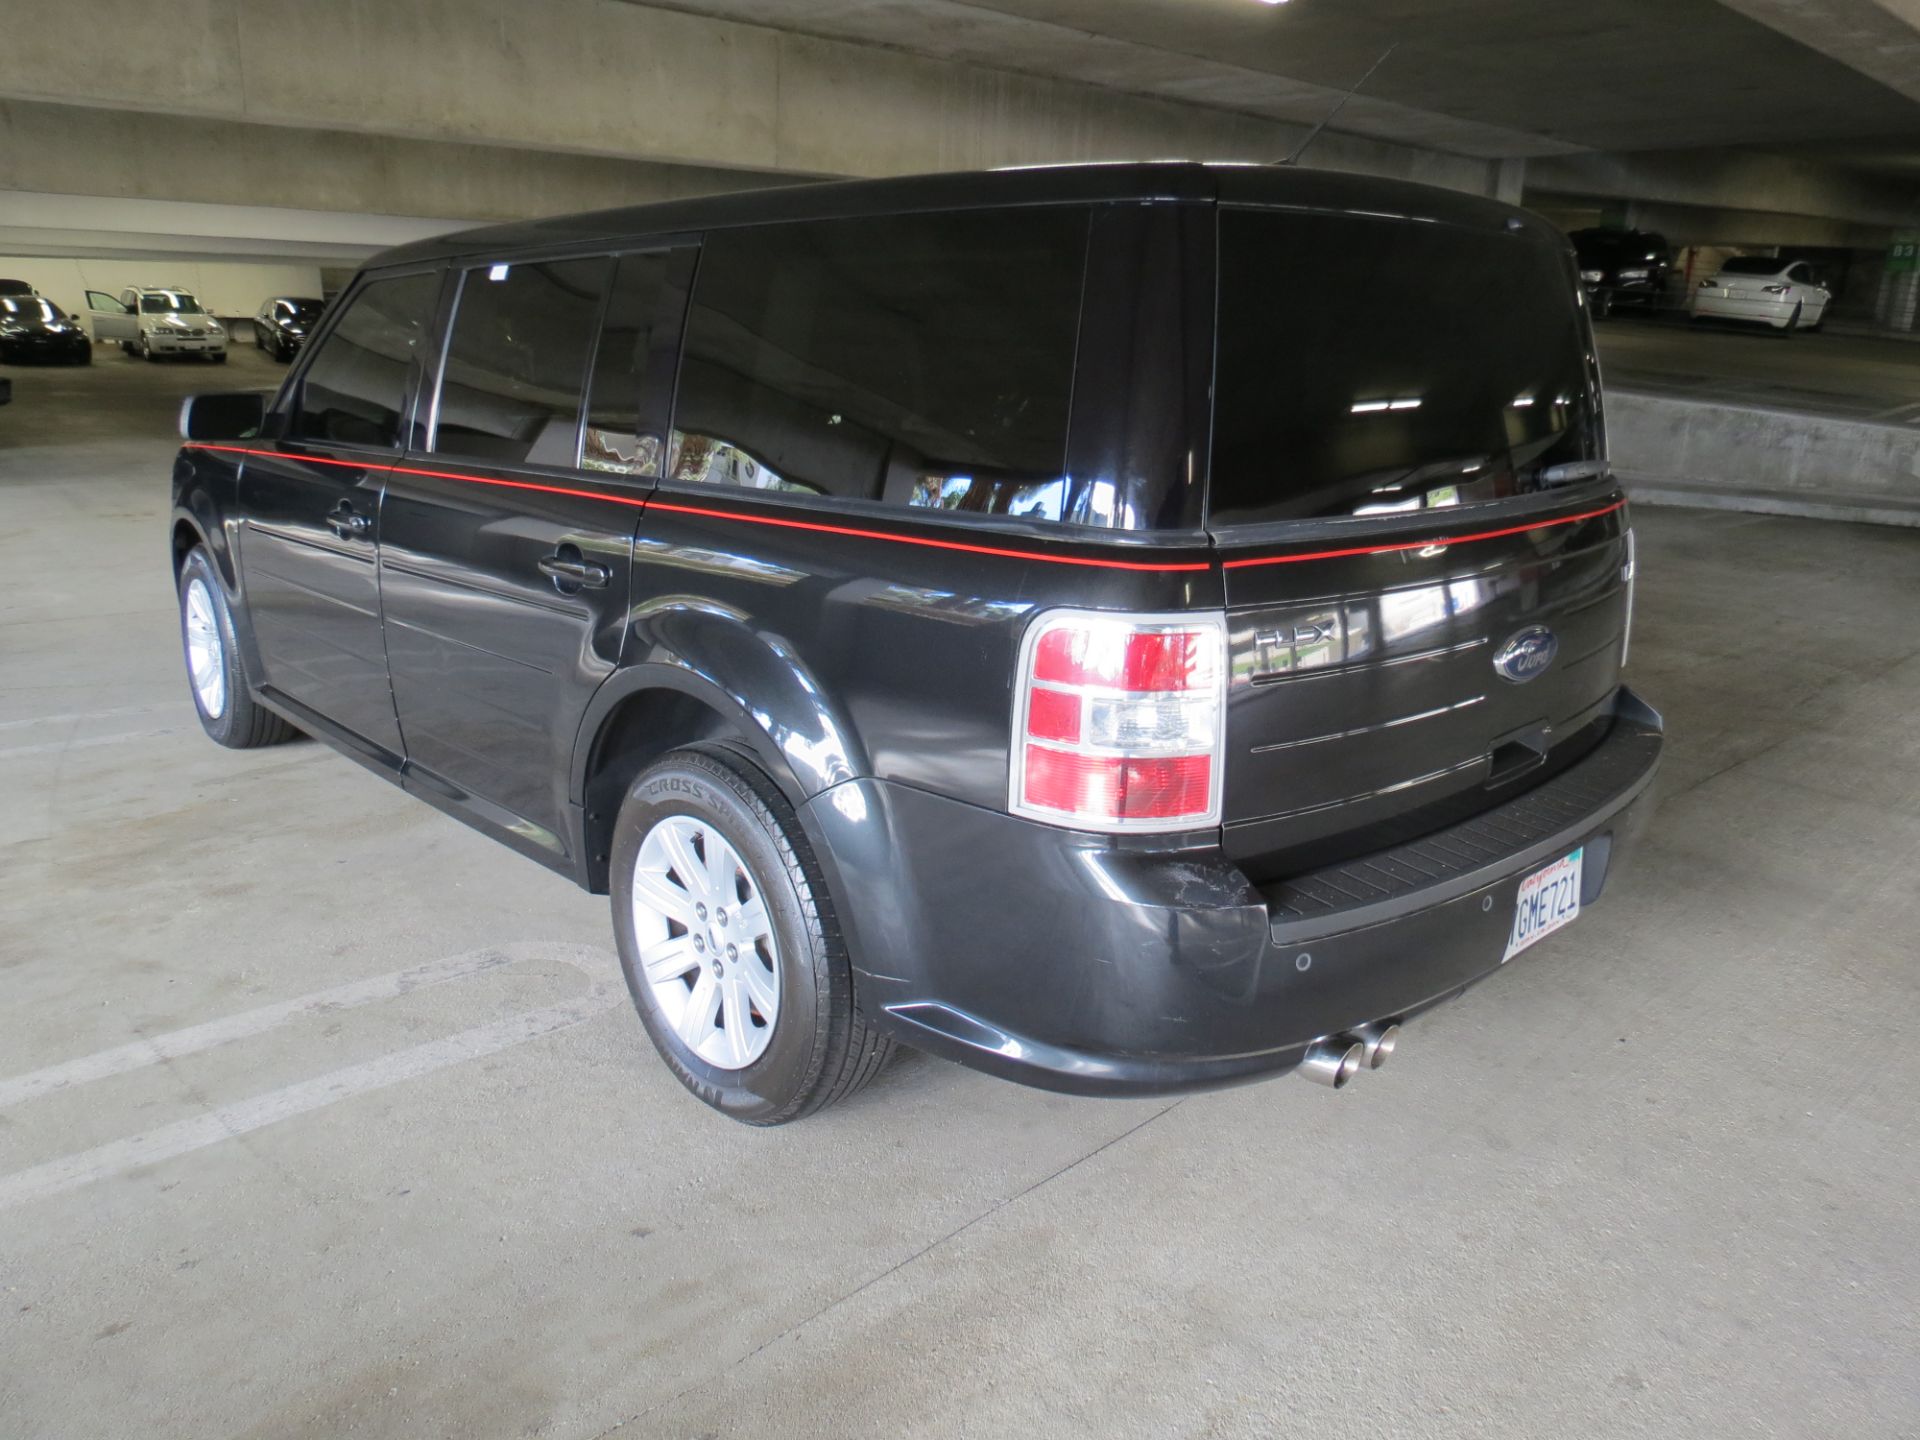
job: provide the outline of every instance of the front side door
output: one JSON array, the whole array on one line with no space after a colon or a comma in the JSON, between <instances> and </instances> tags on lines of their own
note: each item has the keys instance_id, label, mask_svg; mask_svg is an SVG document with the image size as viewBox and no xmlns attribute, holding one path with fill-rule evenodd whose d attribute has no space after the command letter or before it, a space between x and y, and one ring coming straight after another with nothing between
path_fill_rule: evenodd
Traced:
<instances>
[{"instance_id":1,"label":"front side door","mask_svg":"<svg viewBox=\"0 0 1920 1440\"><path fill-rule=\"evenodd\" d=\"M107 293L87 289L85 296L94 337L98 341L132 341L138 336L138 318L126 303Z\"/></svg>"},{"instance_id":2,"label":"front side door","mask_svg":"<svg viewBox=\"0 0 1920 1440\"><path fill-rule=\"evenodd\" d=\"M573 746L587 703L618 662L624 641L634 533L656 473L672 363L659 360L663 279L682 250L481 265L458 275L425 444L396 467L388 483L382 517L381 588L395 701L406 740L410 784L506 840L563 869L573 863L567 796Z\"/></svg>"},{"instance_id":3,"label":"front side door","mask_svg":"<svg viewBox=\"0 0 1920 1440\"><path fill-rule=\"evenodd\" d=\"M276 408L261 442L249 448L241 482L241 511L246 518L237 549L265 687L310 725L315 723L371 761L398 768L403 750L388 681L376 570L380 499L387 473L400 455L423 341L437 304L442 275L426 270L368 281L356 291Z\"/></svg>"}]
</instances>

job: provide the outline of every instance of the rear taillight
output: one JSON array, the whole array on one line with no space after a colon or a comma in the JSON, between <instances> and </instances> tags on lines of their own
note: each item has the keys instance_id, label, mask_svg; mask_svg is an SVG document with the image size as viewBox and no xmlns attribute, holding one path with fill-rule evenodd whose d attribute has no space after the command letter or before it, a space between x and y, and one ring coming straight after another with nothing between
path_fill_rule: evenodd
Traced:
<instances>
[{"instance_id":1,"label":"rear taillight","mask_svg":"<svg viewBox=\"0 0 1920 1440\"><path fill-rule=\"evenodd\" d=\"M1022 645L1014 706L1009 808L1018 815L1075 828L1107 831L1180 830L1219 824L1227 662L1225 615L1220 613L1141 615L1059 610L1044 613L1030 625Z\"/></svg>"}]
</instances>

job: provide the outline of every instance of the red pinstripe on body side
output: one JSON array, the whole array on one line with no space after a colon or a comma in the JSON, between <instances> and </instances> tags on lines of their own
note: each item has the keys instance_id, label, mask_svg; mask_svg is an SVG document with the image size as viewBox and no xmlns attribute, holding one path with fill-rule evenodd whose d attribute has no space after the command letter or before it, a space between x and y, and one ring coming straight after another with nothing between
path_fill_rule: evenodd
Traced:
<instances>
[{"instance_id":1,"label":"red pinstripe on body side","mask_svg":"<svg viewBox=\"0 0 1920 1440\"><path fill-rule=\"evenodd\" d=\"M1053 564L1151 573L1186 573L1208 570L1209 562L1145 562L1053 554L716 509L639 496L627 496L540 483L421 468L308 455L289 455L274 450L188 441L183 448L371 470L597 500L638 508L722 520ZM1226 559L1222 563L1226 570L1456 546L1566 525L1615 513L1628 503L1623 499L1607 506L1573 515L1463 535L1293 554Z\"/></svg>"},{"instance_id":2,"label":"red pinstripe on body side","mask_svg":"<svg viewBox=\"0 0 1920 1440\"><path fill-rule=\"evenodd\" d=\"M1604 507L1572 515L1464 535L1333 550L1260 557L1227 559L1222 563L1226 569L1245 568L1356 556L1392 553L1436 547L1449 547L1566 525L1611 514L1625 507L1628 502L1624 498Z\"/></svg>"}]
</instances>

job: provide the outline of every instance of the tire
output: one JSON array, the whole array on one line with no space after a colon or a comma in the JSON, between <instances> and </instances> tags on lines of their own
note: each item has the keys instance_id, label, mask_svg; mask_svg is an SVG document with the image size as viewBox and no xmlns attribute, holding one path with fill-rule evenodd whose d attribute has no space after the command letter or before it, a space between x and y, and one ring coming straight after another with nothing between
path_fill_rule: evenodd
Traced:
<instances>
[{"instance_id":1,"label":"tire","mask_svg":"<svg viewBox=\"0 0 1920 1440\"><path fill-rule=\"evenodd\" d=\"M225 350L211 356L212 363L219 364L225 364L228 359L228 354Z\"/></svg>"},{"instance_id":2,"label":"tire","mask_svg":"<svg viewBox=\"0 0 1920 1440\"><path fill-rule=\"evenodd\" d=\"M153 351L149 342L143 337L139 343L139 353L141 357L150 363L158 363L160 357Z\"/></svg>"},{"instance_id":3,"label":"tire","mask_svg":"<svg viewBox=\"0 0 1920 1440\"><path fill-rule=\"evenodd\" d=\"M643 1023L659 1054L683 1085L706 1104L741 1122L768 1127L800 1119L858 1091L876 1075L894 1050L893 1042L866 1024L855 1010L851 966L820 867L787 799L759 768L727 748L701 745L672 752L645 770L630 787L615 824L610 875L614 929L623 972ZM712 863L727 872L716 885L705 872ZM635 891L642 864L652 881ZM741 1000L728 1025L727 1000ZM682 867L693 873L693 886L681 879Z\"/></svg>"},{"instance_id":4,"label":"tire","mask_svg":"<svg viewBox=\"0 0 1920 1440\"><path fill-rule=\"evenodd\" d=\"M299 733L291 724L254 701L225 591L205 547L196 546L188 555L179 575L178 593L183 651L193 702L202 727L210 738L227 748L252 748L284 742Z\"/></svg>"},{"instance_id":5,"label":"tire","mask_svg":"<svg viewBox=\"0 0 1920 1440\"><path fill-rule=\"evenodd\" d=\"M1802 304L1797 301L1785 324L1779 332L1782 338L1788 339L1792 338L1799 327L1802 311Z\"/></svg>"},{"instance_id":6,"label":"tire","mask_svg":"<svg viewBox=\"0 0 1920 1440\"><path fill-rule=\"evenodd\" d=\"M1593 292L1590 309L1593 320L1605 320L1611 317L1614 305L1614 298L1611 291L1602 289Z\"/></svg>"}]
</instances>

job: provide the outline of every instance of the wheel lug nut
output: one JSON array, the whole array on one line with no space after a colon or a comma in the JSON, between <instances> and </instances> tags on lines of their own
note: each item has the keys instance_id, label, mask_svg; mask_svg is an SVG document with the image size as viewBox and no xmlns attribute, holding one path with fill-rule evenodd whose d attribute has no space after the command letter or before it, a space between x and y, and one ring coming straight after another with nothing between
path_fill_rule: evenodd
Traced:
<instances>
[{"instance_id":1,"label":"wheel lug nut","mask_svg":"<svg viewBox=\"0 0 1920 1440\"><path fill-rule=\"evenodd\" d=\"M728 923L727 911L723 908L718 908L715 913L716 922L723 927Z\"/></svg>"},{"instance_id":2,"label":"wheel lug nut","mask_svg":"<svg viewBox=\"0 0 1920 1440\"><path fill-rule=\"evenodd\" d=\"M707 909L703 903L696 903L696 914L699 919L703 921L707 920Z\"/></svg>"},{"instance_id":3,"label":"wheel lug nut","mask_svg":"<svg viewBox=\"0 0 1920 1440\"><path fill-rule=\"evenodd\" d=\"M693 948L698 952L704 951L705 947L705 943L703 937L696 935L693 938Z\"/></svg>"},{"instance_id":4,"label":"wheel lug nut","mask_svg":"<svg viewBox=\"0 0 1920 1440\"><path fill-rule=\"evenodd\" d=\"M728 960L732 961L737 959L737 948L734 944L729 943L726 948L726 955Z\"/></svg>"}]
</instances>

